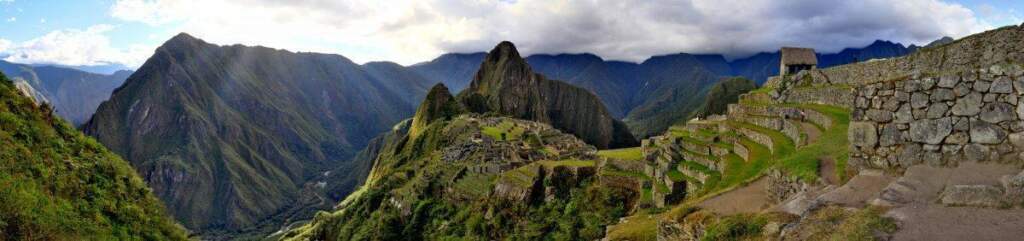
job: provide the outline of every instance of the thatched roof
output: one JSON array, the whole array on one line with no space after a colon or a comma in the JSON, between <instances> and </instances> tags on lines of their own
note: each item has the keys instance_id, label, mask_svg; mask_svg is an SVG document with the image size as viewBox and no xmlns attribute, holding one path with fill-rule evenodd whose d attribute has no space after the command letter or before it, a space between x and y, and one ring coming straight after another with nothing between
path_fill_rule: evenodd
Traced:
<instances>
[{"instance_id":1,"label":"thatched roof","mask_svg":"<svg viewBox=\"0 0 1024 241\"><path fill-rule=\"evenodd\" d=\"M796 64L807 65L817 65L817 59L814 50L810 48L783 47L781 50L781 60L783 65L792 65Z\"/></svg>"}]
</instances>

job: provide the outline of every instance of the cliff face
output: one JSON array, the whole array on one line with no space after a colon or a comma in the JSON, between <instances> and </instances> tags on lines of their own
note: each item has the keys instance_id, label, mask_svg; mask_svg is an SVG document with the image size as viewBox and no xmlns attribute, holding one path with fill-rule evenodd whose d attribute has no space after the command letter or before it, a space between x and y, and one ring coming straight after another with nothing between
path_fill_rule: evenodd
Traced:
<instances>
[{"instance_id":1,"label":"cliff face","mask_svg":"<svg viewBox=\"0 0 1024 241\"><path fill-rule=\"evenodd\" d=\"M469 87L458 95L461 101L470 111L479 113L494 112L518 118L547 123L557 128L572 134L601 149L630 146L634 146L638 143L622 122L615 120L596 96L588 91L557 80L550 80L539 74L534 73L511 42L502 42L488 53Z\"/></svg>"},{"instance_id":2,"label":"cliff face","mask_svg":"<svg viewBox=\"0 0 1024 241\"><path fill-rule=\"evenodd\" d=\"M415 105L426 91L426 81L391 64L377 63L360 66L339 55L296 53L259 47L233 46L216 46L183 34L168 41L98 109L92 120L83 127L84 131L129 160L186 227L203 232L214 230L236 231L260 225L269 227L290 217L305 205L304 188L307 183L330 172L331 180L344 179L342 175L366 176L366 165L354 164L348 161L375 136L390 129L391 125L413 114ZM325 189L339 191L330 195L345 195L356 185L347 182L325 182ZM328 208L335 200L322 200L323 208ZM335 189L332 185L344 185L350 188ZM309 197L314 206L319 198ZM338 170L344 165L355 169Z\"/></svg>"},{"instance_id":3,"label":"cliff face","mask_svg":"<svg viewBox=\"0 0 1024 241\"><path fill-rule=\"evenodd\" d=\"M414 135L435 120L445 118L450 118L462 112L463 108L451 94L445 85L440 83L433 86L423 101L420 105L415 115L412 120L412 124L411 131Z\"/></svg>"}]
</instances>

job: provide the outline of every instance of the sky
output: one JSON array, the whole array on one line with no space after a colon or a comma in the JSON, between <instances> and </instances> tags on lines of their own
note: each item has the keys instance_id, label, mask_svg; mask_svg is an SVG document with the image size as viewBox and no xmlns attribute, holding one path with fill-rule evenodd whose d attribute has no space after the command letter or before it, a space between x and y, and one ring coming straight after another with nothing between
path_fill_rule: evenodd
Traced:
<instances>
[{"instance_id":1,"label":"sky","mask_svg":"<svg viewBox=\"0 0 1024 241\"><path fill-rule=\"evenodd\" d=\"M502 40L513 41L524 55L543 53L594 53L606 59L639 62L652 56L676 53L718 53L735 58L789 46L813 47L822 53L835 52L847 47L863 47L878 39L922 45L946 35L957 38L1002 26L1021 24L1024 20L1024 0L784 0L492 0L347 1L325 0L0 0L0 58L13 62L31 64L53 64L77 66L122 65L136 69L166 40L183 31L211 43L257 45L294 51L340 54L356 62L387 61L408 65L430 60L444 53L486 51Z\"/></svg>"}]
</instances>

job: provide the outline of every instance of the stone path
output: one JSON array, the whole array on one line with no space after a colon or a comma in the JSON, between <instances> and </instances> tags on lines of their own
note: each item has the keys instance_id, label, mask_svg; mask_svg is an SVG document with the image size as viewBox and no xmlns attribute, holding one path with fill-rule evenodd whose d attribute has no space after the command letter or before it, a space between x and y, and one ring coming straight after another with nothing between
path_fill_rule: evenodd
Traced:
<instances>
[{"instance_id":1,"label":"stone path","mask_svg":"<svg viewBox=\"0 0 1024 241\"><path fill-rule=\"evenodd\" d=\"M955 168L944 168L921 165L911 167L897 180L891 183L873 203L893 207L884 215L897 219L901 227L893 236L893 240L1021 240L1024 236L1024 209L1006 209L967 207L950 207L937 202L941 193L947 185L999 185L999 178L1005 175L1012 175L1018 173L1020 169L1010 165L973 163L967 162Z\"/></svg>"},{"instance_id":2,"label":"stone path","mask_svg":"<svg viewBox=\"0 0 1024 241\"><path fill-rule=\"evenodd\" d=\"M771 202L767 195L766 187L767 183L767 179L762 177L756 181L744 186L706 200L697 205L698 207L718 213L728 215L743 213L756 213L771 206Z\"/></svg>"},{"instance_id":3,"label":"stone path","mask_svg":"<svg viewBox=\"0 0 1024 241\"><path fill-rule=\"evenodd\" d=\"M845 184L837 188L822 195L820 198L823 202L849 207L854 207L858 208L865 207L869 201L878 197L881 192L896 178L878 171L872 170L865 170L852 178Z\"/></svg>"}]
</instances>

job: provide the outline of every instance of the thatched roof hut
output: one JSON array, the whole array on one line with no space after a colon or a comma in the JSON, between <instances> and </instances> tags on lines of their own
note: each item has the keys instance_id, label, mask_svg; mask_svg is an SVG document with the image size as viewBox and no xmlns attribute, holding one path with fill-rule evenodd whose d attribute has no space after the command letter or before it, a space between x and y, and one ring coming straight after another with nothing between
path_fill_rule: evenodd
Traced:
<instances>
[{"instance_id":1,"label":"thatched roof hut","mask_svg":"<svg viewBox=\"0 0 1024 241\"><path fill-rule=\"evenodd\" d=\"M781 49L780 72L780 76L784 76L787 74L794 74L804 70L811 70L816 68L817 62L816 54L813 49L809 48L784 47Z\"/></svg>"}]
</instances>

